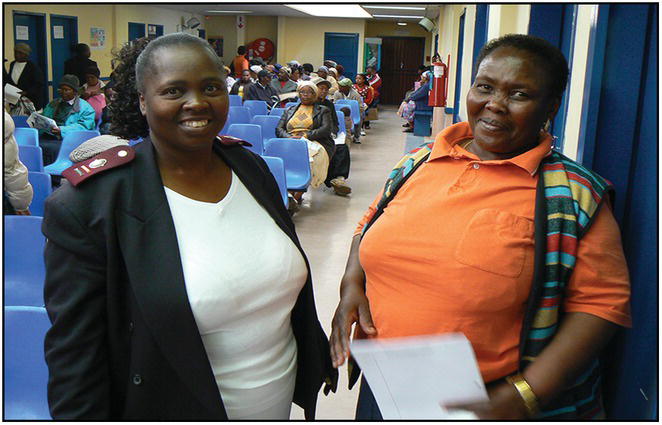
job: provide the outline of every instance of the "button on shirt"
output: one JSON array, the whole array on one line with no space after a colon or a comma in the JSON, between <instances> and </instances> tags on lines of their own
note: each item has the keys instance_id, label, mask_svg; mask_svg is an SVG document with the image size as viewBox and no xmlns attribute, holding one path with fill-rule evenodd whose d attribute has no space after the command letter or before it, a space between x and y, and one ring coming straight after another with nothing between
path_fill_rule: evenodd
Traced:
<instances>
[{"instance_id":1,"label":"button on shirt","mask_svg":"<svg viewBox=\"0 0 662 425\"><path fill-rule=\"evenodd\" d=\"M463 332L472 343L484 380L488 382L514 372L518 365L520 332L533 274L534 246L534 209L539 162L550 152L552 141L549 136L536 147L512 159L483 161L458 145L473 137L467 123L459 123L440 132L428 160L411 176L363 238L360 248L360 260L366 274L366 291L379 338ZM565 311L589 313L623 326L629 326L629 281L618 228L610 209L605 206L599 213L589 231L580 242L576 267L568 286L563 307ZM375 211L377 197L357 227L358 234Z\"/></svg>"}]
</instances>

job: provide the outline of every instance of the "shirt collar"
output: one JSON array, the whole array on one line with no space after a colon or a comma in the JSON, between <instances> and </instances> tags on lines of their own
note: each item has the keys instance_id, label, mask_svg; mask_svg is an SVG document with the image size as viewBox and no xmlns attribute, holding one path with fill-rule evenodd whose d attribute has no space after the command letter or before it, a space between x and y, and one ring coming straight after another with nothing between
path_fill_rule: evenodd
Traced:
<instances>
[{"instance_id":1,"label":"shirt collar","mask_svg":"<svg viewBox=\"0 0 662 425\"><path fill-rule=\"evenodd\" d=\"M76 98L75 97L73 98L69 101L67 101L68 104L73 106L75 102Z\"/></svg>"},{"instance_id":2,"label":"shirt collar","mask_svg":"<svg viewBox=\"0 0 662 425\"><path fill-rule=\"evenodd\" d=\"M481 161L476 154L470 152L459 146L463 142L471 138L472 133L468 122L461 122L446 128L437 135L431 154L427 162L446 157L457 158L463 158L474 161ZM483 162L496 165L508 163L519 167L525 170L533 176L536 172L542 159L550 154L553 140L551 134L547 133L542 141L535 147L515 157L504 160L492 160Z\"/></svg>"}]
</instances>

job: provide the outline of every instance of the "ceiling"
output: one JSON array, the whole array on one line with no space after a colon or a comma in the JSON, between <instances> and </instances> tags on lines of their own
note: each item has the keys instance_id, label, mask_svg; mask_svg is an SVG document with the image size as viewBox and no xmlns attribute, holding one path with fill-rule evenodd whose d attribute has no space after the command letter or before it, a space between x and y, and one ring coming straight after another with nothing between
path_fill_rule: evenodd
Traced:
<instances>
[{"instance_id":1,"label":"ceiling","mask_svg":"<svg viewBox=\"0 0 662 425\"><path fill-rule=\"evenodd\" d=\"M248 16L277 16L300 17L317 18L307 14L288 7L282 4L255 3L237 4L216 3L196 4L177 4L172 3L160 5L162 7L189 13L210 16L234 16L240 13L213 13L207 12L213 10L252 12L251 13L243 13ZM373 15L425 16L430 19L436 19L439 13L439 5L421 4L413 4L409 3L401 4L360 3L361 6L369 6L364 10ZM372 19L383 21L409 21L421 18L374 18ZM409 10L398 9L398 7L425 7L427 10ZM343 4L337 4L339 10L342 10ZM378 5L379 9L371 8Z\"/></svg>"}]
</instances>

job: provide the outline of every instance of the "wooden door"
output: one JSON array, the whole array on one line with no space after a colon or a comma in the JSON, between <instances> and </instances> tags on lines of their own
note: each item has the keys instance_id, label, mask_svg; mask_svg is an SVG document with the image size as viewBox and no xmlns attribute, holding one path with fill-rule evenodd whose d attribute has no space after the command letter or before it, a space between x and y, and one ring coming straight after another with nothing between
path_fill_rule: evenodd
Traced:
<instances>
[{"instance_id":1,"label":"wooden door","mask_svg":"<svg viewBox=\"0 0 662 425\"><path fill-rule=\"evenodd\" d=\"M406 92L413 89L414 83L417 79L417 71L418 67L424 64L424 54L425 38L419 37L382 37L382 66L380 74L383 80L381 91L380 103L385 104L399 104L403 99Z\"/></svg>"}]
</instances>

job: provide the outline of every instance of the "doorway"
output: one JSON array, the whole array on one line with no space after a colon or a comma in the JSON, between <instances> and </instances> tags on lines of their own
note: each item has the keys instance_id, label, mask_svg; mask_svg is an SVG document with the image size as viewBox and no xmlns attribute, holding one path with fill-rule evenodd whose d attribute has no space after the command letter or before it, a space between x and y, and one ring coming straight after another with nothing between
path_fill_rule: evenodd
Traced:
<instances>
[{"instance_id":1,"label":"doorway","mask_svg":"<svg viewBox=\"0 0 662 425\"><path fill-rule=\"evenodd\" d=\"M462 119L459 114L461 98L461 78L463 54L464 32L466 9L465 10L460 17L459 22L458 42L455 75L455 95L453 111L453 123L459 123Z\"/></svg>"},{"instance_id":2,"label":"doorway","mask_svg":"<svg viewBox=\"0 0 662 425\"><path fill-rule=\"evenodd\" d=\"M380 74L382 78L383 82L380 95L380 103L385 104L398 105L403 99L406 92L412 90L418 77L417 69L425 62L425 38L419 37L382 37L382 66Z\"/></svg>"},{"instance_id":3,"label":"doorway","mask_svg":"<svg viewBox=\"0 0 662 425\"><path fill-rule=\"evenodd\" d=\"M50 14L51 30L51 43L52 65L52 80L49 85L53 88L53 97L56 97L55 93L59 82L64 73L64 62L74 55L75 46L78 42L78 36L77 17Z\"/></svg>"},{"instance_id":4,"label":"doorway","mask_svg":"<svg viewBox=\"0 0 662 425\"><path fill-rule=\"evenodd\" d=\"M324 55L324 60L330 60L342 64L344 68L344 76L353 80L354 82L357 71L358 61L358 51L359 33L331 33L325 32Z\"/></svg>"},{"instance_id":5,"label":"doorway","mask_svg":"<svg viewBox=\"0 0 662 425\"><path fill-rule=\"evenodd\" d=\"M129 41L131 41L140 38L145 37L145 24L143 23L139 23L129 22L128 25L128 33Z\"/></svg>"},{"instance_id":6,"label":"doorway","mask_svg":"<svg viewBox=\"0 0 662 425\"><path fill-rule=\"evenodd\" d=\"M30 60L37 64L41 71L45 80L47 80L48 72L46 34L46 15L42 13L13 12L14 34L14 42L17 43L21 42L29 45L31 49ZM42 95L45 104L48 100L48 85L46 83Z\"/></svg>"}]
</instances>

